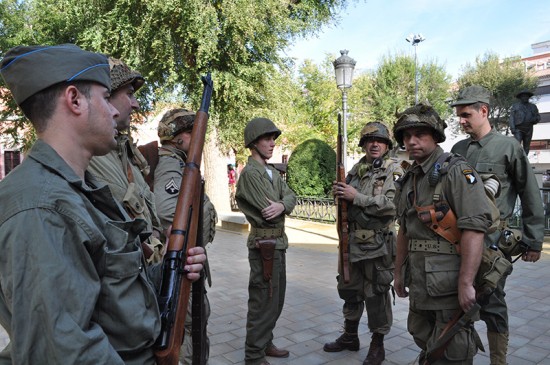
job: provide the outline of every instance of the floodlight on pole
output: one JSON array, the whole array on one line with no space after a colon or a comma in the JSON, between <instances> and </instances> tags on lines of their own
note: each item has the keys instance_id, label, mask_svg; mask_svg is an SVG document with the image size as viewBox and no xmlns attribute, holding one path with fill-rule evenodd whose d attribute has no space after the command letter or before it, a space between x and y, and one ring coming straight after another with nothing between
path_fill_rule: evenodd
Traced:
<instances>
[{"instance_id":1,"label":"floodlight on pole","mask_svg":"<svg viewBox=\"0 0 550 365\"><path fill-rule=\"evenodd\" d=\"M342 90L342 100L343 132L343 147L342 156L345 170L347 171L347 97L346 90L352 87L353 72L356 64L356 61L352 58L348 56L348 50L340 50L341 56L334 60L333 63L335 74L337 87Z\"/></svg>"},{"instance_id":2,"label":"floodlight on pole","mask_svg":"<svg viewBox=\"0 0 550 365\"><path fill-rule=\"evenodd\" d=\"M406 39L407 42L411 43L415 50L415 68L414 72L415 82L415 105L418 104L418 82L417 61L417 48L418 44L425 40L425 39L422 34L410 34Z\"/></svg>"}]
</instances>

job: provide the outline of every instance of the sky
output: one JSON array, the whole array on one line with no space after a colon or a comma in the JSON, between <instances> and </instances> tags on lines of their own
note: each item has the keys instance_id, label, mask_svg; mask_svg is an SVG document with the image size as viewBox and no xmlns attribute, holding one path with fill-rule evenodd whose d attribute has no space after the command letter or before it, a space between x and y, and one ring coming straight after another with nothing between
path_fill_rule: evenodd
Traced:
<instances>
[{"instance_id":1,"label":"sky","mask_svg":"<svg viewBox=\"0 0 550 365\"><path fill-rule=\"evenodd\" d=\"M347 49L349 56L356 60L355 73L375 69L383 56L399 53L408 54L414 57L414 47L404 39L410 34L421 34L426 39L416 47L418 64L434 61L443 66L455 81L466 63L474 64L477 56L482 56L489 51L497 54L502 58L513 56L527 57L534 54L531 48L532 44L550 40L550 1L545 0L393 0L354 0L341 12L338 24L324 27L319 34L297 42L286 51L286 56L295 58L298 66L306 59L310 59L319 65L327 55L340 56L340 50Z\"/></svg>"}]
</instances>

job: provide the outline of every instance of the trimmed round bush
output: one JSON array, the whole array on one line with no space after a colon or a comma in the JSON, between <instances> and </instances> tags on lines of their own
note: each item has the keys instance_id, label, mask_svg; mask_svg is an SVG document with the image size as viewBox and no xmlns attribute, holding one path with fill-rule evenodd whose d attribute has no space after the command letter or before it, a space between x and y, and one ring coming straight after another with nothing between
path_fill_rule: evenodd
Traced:
<instances>
[{"instance_id":1,"label":"trimmed round bush","mask_svg":"<svg viewBox=\"0 0 550 365\"><path fill-rule=\"evenodd\" d=\"M333 182L336 176L336 154L332 148L325 142L318 139L309 139L297 146L289 158L287 169L287 182L289 186L298 196L313 197L328 197L331 191Z\"/></svg>"}]
</instances>

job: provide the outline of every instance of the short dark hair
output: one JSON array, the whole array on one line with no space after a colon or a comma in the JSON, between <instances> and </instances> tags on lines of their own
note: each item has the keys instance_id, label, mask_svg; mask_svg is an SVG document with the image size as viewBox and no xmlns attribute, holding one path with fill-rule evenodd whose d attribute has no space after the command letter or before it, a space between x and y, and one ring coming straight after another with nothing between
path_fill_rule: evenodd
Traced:
<instances>
[{"instance_id":1,"label":"short dark hair","mask_svg":"<svg viewBox=\"0 0 550 365\"><path fill-rule=\"evenodd\" d=\"M489 113L490 111L490 105L486 103L481 102L477 102L473 104L468 105L474 109L474 110L479 111L484 104L487 108Z\"/></svg>"},{"instance_id":2,"label":"short dark hair","mask_svg":"<svg viewBox=\"0 0 550 365\"><path fill-rule=\"evenodd\" d=\"M90 97L90 93L92 82L86 81L77 81L72 83L63 82L53 85L27 98L20 106L21 109L26 117L30 120L37 132L43 132L47 126L47 122L52 116L56 107L55 101L64 90L69 86L74 85L88 100Z\"/></svg>"}]
</instances>

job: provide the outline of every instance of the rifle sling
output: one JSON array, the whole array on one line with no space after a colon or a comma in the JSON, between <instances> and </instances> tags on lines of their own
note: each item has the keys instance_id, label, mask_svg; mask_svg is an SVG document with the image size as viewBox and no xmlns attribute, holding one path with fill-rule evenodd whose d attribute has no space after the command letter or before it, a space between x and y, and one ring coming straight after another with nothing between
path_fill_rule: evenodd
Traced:
<instances>
[{"instance_id":1,"label":"rifle sling","mask_svg":"<svg viewBox=\"0 0 550 365\"><path fill-rule=\"evenodd\" d=\"M442 333L432 346L432 350L428 350L426 354L426 364L432 364L438 360L443 356L443 351L437 351L441 349L444 350L448 346L448 342L458 333L458 331L471 322L472 318L479 312L481 306L477 301L469 310L459 317L457 321L450 320L444 328Z\"/></svg>"}]
</instances>

